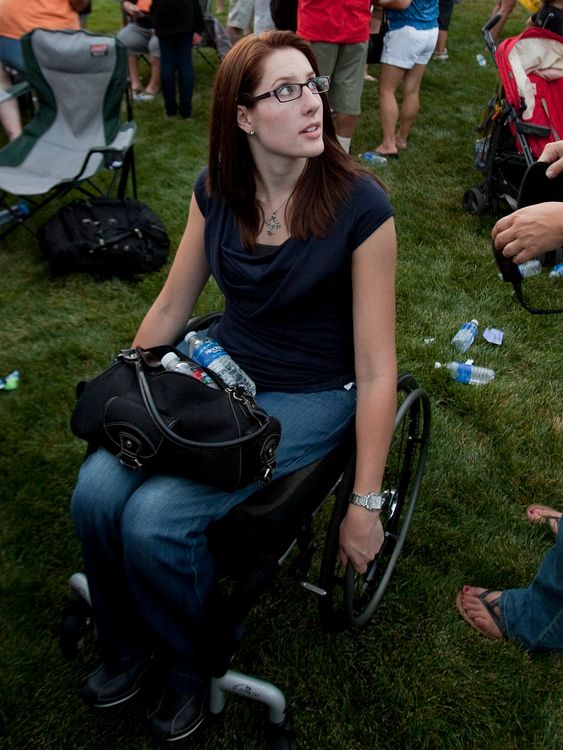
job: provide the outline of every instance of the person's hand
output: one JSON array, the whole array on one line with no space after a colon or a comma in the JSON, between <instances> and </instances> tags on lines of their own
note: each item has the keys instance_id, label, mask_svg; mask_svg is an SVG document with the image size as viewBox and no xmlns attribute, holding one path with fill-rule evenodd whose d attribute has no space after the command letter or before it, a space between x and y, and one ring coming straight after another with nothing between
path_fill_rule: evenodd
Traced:
<instances>
[{"instance_id":1,"label":"person's hand","mask_svg":"<svg viewBox=\"0 0 563 750\"><path fill-rule=\"evenodd\" d=\"M141 11L140 11L135 3L129 2L129 0L125 0L122 4L122 8L125 13L133 19L136 19L145 14Z\"/></svg>"},{"instance_id":2,"label":"person's hand","mask_svg":"<svg viewBox=\"0 0 563 750\"><path fill-rule=\"evenodd\" d=\"M368 563L372 561L380 550L384 540L384 533L378 512L370 511L358 506L350 505L340 527L340 544L339 557L341 564L345 567L350 560L355 571L361 574L366 572Z\"/></svg>"},{"instance_id":3,"label":"person's hand","mask_svg":"<svg viewBox=\"0 0 563 750\"><path fill-rule=\"evenodd\" d=\"M522 263L557 248L563 244L563 202L546 202L521 208L499 220L493 228L492 235L495 247L516 263ZM563 157L561 161L563 166Z\"/></svg>"},{"instance_id":4,"label":"person's hand","mask_svg":"<svg viewBox=\"0 0 563 750\"><path fill-rule=\"evenodd\" d=\"M550 166L546 169L546 176L552 178L563 172L563 139L546 145L538 161L545 162L550 162Z\"/></svg>"}]
</instances>

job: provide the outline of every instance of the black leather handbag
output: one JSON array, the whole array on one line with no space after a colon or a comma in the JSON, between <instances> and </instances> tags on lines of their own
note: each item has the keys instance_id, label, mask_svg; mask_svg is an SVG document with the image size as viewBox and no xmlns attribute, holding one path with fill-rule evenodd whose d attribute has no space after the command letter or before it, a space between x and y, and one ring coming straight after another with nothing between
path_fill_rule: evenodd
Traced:
<instances>
[{"instance_id":1,"label":"black leather handbag","mask_svg":"<svg viewBox=\"0 0 563 750\"><path fill-rule=\"evenodd\" d=\"M122 464L130 468L180 475L231 492L256 480L267 482L271 479L275 465L275 452L281 436L281 426L278 420L260 408L250 394L240 387L227 386L220 377L207 368L202 368L217 385L217 390L186 374L165 370L160 363L165 353L173 352L185 361L191 361L172 346L162 346L149 349L138 348L120 351L112 365L92 380L78 384L77 401L71 417L71 431L94 447L102 446L118 456Z\"/></svg>"}]
</instances>

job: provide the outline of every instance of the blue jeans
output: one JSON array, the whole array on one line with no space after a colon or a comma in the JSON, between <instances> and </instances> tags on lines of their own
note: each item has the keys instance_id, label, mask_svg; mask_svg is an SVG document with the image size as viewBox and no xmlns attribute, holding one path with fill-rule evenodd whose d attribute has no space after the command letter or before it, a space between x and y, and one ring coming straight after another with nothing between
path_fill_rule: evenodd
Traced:
<instances>
[{"instance_id":1,"label":"blue jeans","mask_svg":"<svg viewBox=\"0 0 563 750\"><path fill-rule=\"evenodd\" d=\"M134 471L122 466L116 456L101 448L88 457L81 468L71 503L71 514L82 545L85 569L89 583L102 655L107 665L117 670L128 669L150 653L156 656L171 685L182 691L194 690L208 675L205 647L206 616L215 584L213 563L207 547L206 528L248 497L261 486L258 482L231 493L175 476ZM267 412L278 417L282 425L282 437L277 453L276 477L288 474L322 457L338 444L353 419L355 408L355 391L340 389L308 394L259 393L256 400Z\"/></svg>"},{"instance_id":2,"label":"blue jeans","mask_svg":"<svg viewBox=\"0 0 563 750\"><path fill-rule=\"evenodd\" d=\"M186 118L191 116L193 90L194 86L194 73L192 61L192 34L178 34L159 37L160 49L160 66L161 85L166 115L171 116L176 115L178 111L181 116ZM178 80L179 104L176 100L176 75Z\"/></svg>"},{"instance_id":3,"label":"blue jeans","mask_svg":"<svg viewBox=\"0 0 563 750\"><path fill-rule=\"evenodd\" d=\"M500 609L502 628L507 637L518 642L526 649L532 651L556 651L563 652L563 523L560 523L555 543L541 563L533 580L528 588L507 590L502 593L500 600Z\"/></svg>"}]
</instances>

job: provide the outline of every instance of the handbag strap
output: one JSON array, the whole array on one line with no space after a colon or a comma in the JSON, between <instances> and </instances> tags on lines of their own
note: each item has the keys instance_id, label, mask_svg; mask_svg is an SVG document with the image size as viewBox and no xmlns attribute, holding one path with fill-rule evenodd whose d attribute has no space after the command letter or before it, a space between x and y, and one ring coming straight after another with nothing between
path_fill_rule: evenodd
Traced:
<instances>
[{"instance_id":1,"label":"handbag strap","mask_svg":"<svg viewBox=\"0 0 563 750\"><path fill-rule=\"evenodd\" d=\"M227 388L224 392L245 406L248 414L255 419L259 426L257 430L248 435L226 441L201 443L184 438L172 431L162 418L154 401L141 359L136 359L135 363L136 373L141 393L146 409L157 428L168 438L173 442L181 446L197 448L225 448L234 447L253 440L265 432L269 425L269 415L245 395L240 393L236 388Z\"/></svg>"}]
</instances>

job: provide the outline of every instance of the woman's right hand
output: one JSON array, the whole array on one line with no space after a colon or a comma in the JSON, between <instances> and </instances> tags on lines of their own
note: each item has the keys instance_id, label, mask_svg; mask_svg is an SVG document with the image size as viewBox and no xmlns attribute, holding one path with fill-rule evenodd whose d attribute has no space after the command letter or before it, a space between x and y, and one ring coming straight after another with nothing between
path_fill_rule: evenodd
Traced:
<instances>
[{"instance_id":1,"label":"woman's right hand","mask_svg":"<svg viewBox=\"0 0 563 750\"><path fill-rule=\"evenodd\" d=\"M143 14L138 8L136 4L127 0L122 1L122 8L124 12L134 20L145 14Z\"/></svg>"}]
</instances>

